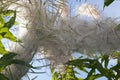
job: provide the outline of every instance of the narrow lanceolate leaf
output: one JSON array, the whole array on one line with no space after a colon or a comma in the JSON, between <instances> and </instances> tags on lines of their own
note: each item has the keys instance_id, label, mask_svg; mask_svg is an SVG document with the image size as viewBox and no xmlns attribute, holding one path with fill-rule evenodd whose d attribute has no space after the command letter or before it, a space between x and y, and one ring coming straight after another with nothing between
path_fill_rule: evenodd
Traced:
<instances>
[{"instance_id":1,"label":"narrow lanceolate leaf","mask_svg":"<svg viewBox=\"0 0 120 80\"><path fill-rule=\"evenodd\" d=\"M6 38L12 41L16 42L17 40L17 38L10 32L8 28L4 27L6 28L1 28L0 31L1 36L4 38Z\"/></svg>"},{"instance_id":2,"label":"narrow lanceolate leaf","mask_svg":"<svg viewBox=\"0 0 120 80\"><path fill-rule=\"evenodd\" d=\"M0 54L6 54L7 52L5 49L5 48L1 41L0 42Z\"/></svg>"},{"instance_id":3,"label":"narrow lanceolate leaf","mask_svg":"<svg viewBox=\"0 0 120 80\"><path fill-rule=\"evenodd\" d=\"M0 34L0 40L3 38Z\"/></svg>"},{"instance_id":4,"label":"narrow lanceolate leaf","mask_svg":"<svg viewBox=\"0 0 120 80\"><path fill-rule=\"evenodd\" d=\"M115 0L104 0L104 7L107 6L108 6Z\"/></svg>"},{"instance_id":5,"label":"narrow lanceolate leaf","mask_svg":"<svg viewBox=\"0 0 120 80\"><path fill-rule=\"evenodd\" d=\"M107 55L102 55L101 58L101 63L105 62L104 63L104 67L107 68L109 61L109 56Z\"/></svg>"},{"instance_id":6,"label":"narrow lanceolate leaf","mask_svg":"<svg viewBox=\"0 0 120 80\"><path fill-rule=\"evenodd\" d=\"M5 22L2 16L0 14L0 28L4 26Z\"/></svg>"},{"instance_id":7,"label":"narrow lanceolate leaf","mask_svg":"<svg viewBox=\"0 0 120 80\"><path fill-rule=\"evenodd\" d=\"M84 80L94 80L92 76L95 72L95 68L92 68L90 72L88 74L87 78Z\"/></svg>"},{"instance_id":8,"label":"narrow lanceolate leaf","mask_svg":"<svg viewBox=\"0 0 120 80\"><path fill-rule=\"evenodd\" d=\"M105 55L105 68L107 68L109 61L109 56Z\"/></svg>"},{"instance_id":9,"label":"narrow lanceolate leaf","mask_svg":"<svg viewBox=\"0 0 120 80\"><path fill-rule=\"evenodd\" d=\"M55 67L52 67L51 70L52 75L53 74L55 69Z\"/></svg>"},{"instance_id":10,"label":"narrow lanceolate leaf","mask_svg":"<svg viewBox=\"0 0 120 80\"><path fill-rule=\"evenodd\" d=\"M103 76L102 74L95 74L97 75L93 75L89 76L90 77L83 80L94 80Z\"/></svg>"},{"instance_id":11,"label":"narrow lanceolate leaf","mask_svg":"<svg viewBox=\"0 0 120 80\"><path fill-rule=\"evenodd\" d=\"M11 52L8 53L10 54L5 54L4 56L0 58L0 72L4 70L7 66L12 64L16 64L24 66L31 68L35 68L33 66L29 64L24 61L15 59L13 58L18 54Z\"/></svg>"},{"instance_id":12,"label":"narrow lanceolate leaf","mask_svg":"<svg viewBox=\"0 0 120 80\"><path fill-rule=\"evenodd\" d=\"M52 76L52 80L58 80L58 73L56 71Z\"/></svg>"},{"instance_id":13,"label":"narrow lanceolate leaf","mask_svg":"<svg viewBox=\"0 0 120 80\"><path fill-rule=\"evenodd\" d=\"M10 54L5 54L4 56L0 58L0 72L6 68L6 66L11 65L9 64L13 64L12 63L13 58L18 54L12 53L8 53Z\"/></svg>"},{"instance_id":14,"label":"narrow lanceolate leaf","mask_svg":"<svg viewBox=\"0 0 120 80\"><path fill-rule=\"evenodd\" d=\"M8 32L4 35L4 38L6 38L12 41L17 42L17 39L10 31Z\"/></svg>"},{"instance_id":15,"label":"narrow lanceolate leaf","mask_svg":"<svg viewBox=\"0 0 120 80\"><path fill-rule=\"evenodd\" d=\"M6 76L0 73L0 80L9 80Z\"/></svg>"},{"instance_id":16,"label":"narrow lanceolate leaf","mask_svg":"<svg viewBox=\"0 0 120 80\"><path fill-rule=\"evenodd\" d=\"M17 54L12 52L9 52L9 54L5 54L4 56L0 58L0 61L8 60L12 60Z\"/></svg>"},{"instance_id":17,"label":"narrow lanceolate leaf","mask_svg":"<svg viewBox=\"0 0 120 80\"><path fill-rule=\"evenodd\" d=\"M13 17L11 17L9 21L6 23L5 23L4 27L7 27L9 29L14 25L16 17L16 11L14 11L14 13Z\"/></svg>"},{"instance_id":18,"label":"narrow lanceolate leaf","mask_svg":"<svg viewBox=\"0 0 120 80\"><path fill-rule=\"evenodd\" d=\"M6 48L1 48L0 46L0 54L7 54L8 52L4 49ZM0 43L0 45L1 45L1 44Z\"/></svg>"}]
</instances>

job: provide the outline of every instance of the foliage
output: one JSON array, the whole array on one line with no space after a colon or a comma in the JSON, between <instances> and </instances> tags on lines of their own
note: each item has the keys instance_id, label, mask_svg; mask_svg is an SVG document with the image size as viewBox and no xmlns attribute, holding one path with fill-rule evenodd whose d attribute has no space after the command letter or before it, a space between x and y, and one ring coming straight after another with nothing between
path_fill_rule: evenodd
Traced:
<instances>
[{"instance_id":1,"label":"foliage","mask_svg":"<svg viewBox=\"0 0 120 80\"><path fill-rule=\"evenodd\" d=\"M2 71L4 71L6 67L7 67L12 64L18 64L24 66L26 66L30 68L35 68L33 67L27 63L21 60L15 59L13 58L18 54L10 52L8 54L2 55L4 56L0 58L0 79L3 80L9 80L3 73L2 75Z\"/></svg>"},{"instance_id":2,"label":"foliage","mask_svg":"<svg viewBox=\"0 0 120 80\"><path fill-rule=\"evenodd\" d=\"M108 6L115 0L104 0L104 7L107 6Z\"/></svg>"},{"instance_id":3,"label":"foliage","mask_svg":"<svg viewBox=\"0 0 120 80\"><path fill-rule=\"evenodd\" d=\"M15 25L16 21L15 22L16 18L16 11L12 10L6 10L2 8L6 8L4 7L3 6L0 10L0 54L2 57L0 59L0 80L9 80L8 76L7 78L6 75L3 74L4 70L10 66L8 65L14 64L18 64L24 66L26 66L30 68L35 68L24 61L13 58L18 54L12 52L6 51L4 46L1 40L4 38L8 39L12 41L16 42L20 41L10 32L10 28Z\"/></svg>"},{"instance_id":4,"label":"foliage","mask_svg":"<svg viewBox=\"0 0 120 80\"><path fill-rule=\"evenodd\" d=\"M7 10L3 11L1 9L0 14L0 54L4 54L8 53L5 49L5 48L2 43L1 40L4 38L9 39L9 40L17 42L17 38L8 30L14 25L16 17L16 11L11 10ZM8 22L7 20L8 18Z\"/></svg>"},{"instance_id":5,"label":"foliage","mask_svg":"<svg viewBox=\"0 0 120 80\"><path fill-rule=\"evenodd\" d=\"M120 60L117 60L117 64L116 65L111 67L110 69L108 66L108 64L110 60L108 55L103 55L95 59L85 58L81 58L81 57L77 59L72 60L66 63L66 67L65 72L61 74L61 73L56 72L55 70L53 71L52 72L53 76L52 80L94 80L98 78L105 77L109 79L107 80L118 80L120 77L120 73L119 75L120 69L119 71L120 65ZM83 73L79 72L82 71L86 73L87 75L87 77L85 78L81 78L77 76L79 76Z\"/></svg>"}]
</instances>

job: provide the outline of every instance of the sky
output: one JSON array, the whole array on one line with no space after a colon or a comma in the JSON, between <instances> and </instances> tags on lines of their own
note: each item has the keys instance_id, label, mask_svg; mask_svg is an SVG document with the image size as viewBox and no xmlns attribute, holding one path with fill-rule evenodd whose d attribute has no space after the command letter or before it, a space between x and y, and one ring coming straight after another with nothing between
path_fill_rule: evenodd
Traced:
<instances>
[{"instance_id":1,"label":"sky","mask_svg":"<svg viewBox=\"0 0 120 80\"><path fill-rule=\"evenodd\" d=\"M119 0L115 0L109 7L105 7L103 10L103 4L104 4L103 0L87 0L88 1L86 2L86 0L81 0L82 1L78 0L68 0L68 4L70 4L72 10L71 14L74 15L75 13L76 8L81 5L81 4L86 3L90 3L97 7L101 14L102 14L106 17L111 17L115 18L120 16L120 7L119 4L120 6L120 1ZM34 80L51 80L51 76L49 68L43 68L37 71L45 72L47 73L41 74L37 74L38 77ZM34 61L34 65L41 65L45 62L44 61L40 62L36 61ZM111 60L109 64L109 68L111 65L115 65L116 63L115 64L116 60ZM37 75L35 74L29 74L29 75L31 79L35 77ZM87 75L83 73L82 75L81 73L81 77L85 77ZM107 80L107 79L103 77L104 78L98 79L96 80ZM39 55L36 55L34 59L38 58ZM26 78L26 77L24 78L22 79L24 80L30 80ZM78 1L80 2L75 2Z\"/></svg>"},{"instance_id":2,"label":"sky","mask_svg":"<svg viewBox=\"0 0 120 80\"><path fill-rule=\"evenodd\" d=\"M112 4L109 5L111 6L105 7L103 10L104 2L103 0L68 0L68 1L71 6L73 10L72 11L74 12L78 6L79 6L84 3L88 3L92 4L97 7L101 14L102 14L107 17L115 17L113 18L118 17L120 16L119 12L120 14L120 8L119 4L120 6L120 1L119 0L115 0ZM78 1L78 2L77 3L77 1Z\"/></svg>"}]
</instances>

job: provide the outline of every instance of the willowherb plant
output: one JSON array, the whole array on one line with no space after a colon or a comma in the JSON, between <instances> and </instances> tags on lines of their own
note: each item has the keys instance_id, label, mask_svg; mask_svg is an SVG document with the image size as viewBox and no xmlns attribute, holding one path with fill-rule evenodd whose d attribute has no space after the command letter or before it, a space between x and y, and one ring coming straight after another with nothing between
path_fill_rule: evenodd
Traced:
<instances>
[{"instance_id":1,"label":"willowherb plant","mask_svg":"<svg viewBox=\"0 0 120 80\"><path fill-rule=\"evenodd\" d=\"M47 1L37 0L20 0L10 6L9 9L12 9L17 11L17 21L21 24L19 25L20 29L25 28L26 32L20 37L23 43L22 46L18 44L17 44L15 49L12 50L20 54L19 58L29 61L31 58L33 52L37 50L39 52L47 58L51 63L51 65L59 65L63 64L68 61L71 56L72 53L77 52L78 52L92 56L93 56L93 54L97 52L105 54L110 53L111 53L120 49L120 44L119 46L120 40L119 41L120 34L119 36L120 30L116 27L119 23L113 19L104 17L105 18L100 18L100 13L97 12L96 8L89 4L90 5L85 4L84 6L87 6L88 9L82 14L86 15L86 14L91 17L93 15L95 19L94 20L90 19L89 21L85 19L78 17L69 16L68 10L63 7L60 9L59 7L59 3L57 6L56 2ZM61 11L62 8L65 15L62 15L62 9ZM51 7L50 4L56 5ZM82 7L80 7L80 12ZM20 35L24 33L19 33ZM65 9L66 13L64 11Z\"/></svg>"}]
</instances>

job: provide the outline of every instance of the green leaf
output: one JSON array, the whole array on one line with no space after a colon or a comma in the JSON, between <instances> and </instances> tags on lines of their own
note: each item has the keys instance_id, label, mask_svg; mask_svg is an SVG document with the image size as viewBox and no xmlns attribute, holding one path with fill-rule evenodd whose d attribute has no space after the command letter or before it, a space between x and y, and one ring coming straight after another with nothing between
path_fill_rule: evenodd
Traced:
<instances>
[{"instance_id":1,"label":"green leaf","mask_svg":"<svg viewBox=\"0 0 120 80\"><path fill-rule=\"evenodd\" d=\"M0 34L0 40L3 38Z\"/></svg>"},{"instance_id":2,"label":"green leaf","mask_svg":"<svg viewBox=\"0 0 120 80\"><path fill-rule=\"evenodd\" d=\"M0 73L0 80L9 80L6 76Z\"/></svg>"},{"instance_id":3,"label":"green leaf","mask_svg":"<svg viewBox=\"0 0 120 80\"><path fill-rule=\"evenodd\" d=\"M94 80L103 76L104 75L98 74L95 73L95 68L92 68L90 72L88 74L87 78L84 80Z\"/></svg>"},{"instance_id":4,"label":"green leaf","mask_svg":"<svg viewBox=\"0 0 120 80\"><path fill-rule=\"evenodd\" d=\"M15 19L16 19L16 11L13 11L13 10L6 10L4 11L2 10L0 11L0 40L3 38L6 38L12 41L14 41L17 42L17 38L9 30L15 24ZM9 53L5 50L5 47L3 46L2 42L0 41L0 52L1 54L6 54L6 53ZM3 18L4 16L8 16L11 17L10 20L8 22L5 22L4 18ZM13 15L12 14L13 14ZM12 16L12 17L11 16Z\"/></svg>"},{"instance_id":5,"label":"green leaf","mask_svg":"<svg viewBox=\"0 0 120 80\"><path fill-rule=\"evenodd\" d=\"M0 28L4 26L5 22L2 16L0 14Z\"/></svg>"},{"instance_id":6,"label":"green leaf","mask_svg":"<svg viewBox=\"0 0 120 80\"><path fill-rule=\"evenodd\" d=\"M15 20L14 26L18 25L19 23L16 21Z\"/></svg>"},{"instance_id":7,"label":"green leaf","mask_svg":"<svg viewBox=\"0 0 120 80\"><path fill-rule=\"evenodd\" d=\"M89 63L90 61L94 61L89 59L85 58L87 59L77 59L67 62L66 64L75 66L75 67L79 66L77 67L82 67L80 66L84 67L91 68L91 65ZM78 65L78 63L79 63L79 64Z\"/></svg>"},{"instance_id":8,"label":"green leaf","mask_svg":"<svg viewBox=\"0 0 120 80\"><path fill-rule=\"evenodd\" d=\"M104 0L104 7L107 6L108 6L115 0Z\"/></svg>"},{"instance_id":9,"label":"green leaf","mask_svg":"<svg viewBox=\"0 0 120 80\"><path fill-rule=\"evenodd\" d=\"M109 61L109 56L107 55L104 56L105 60L105 68L107 68Z\"/></svg>"},{"instance_id":10,"label":"green leaf","mask_svg":"<svg viewBox=\"0 0 120 80\"><path fill-rule=\"evenodd\" d=\"M103 63L104 62L105 62L104 66L105 64L105 68L104 68L102 63L99 62L99 59L88 59L90 58L82 59L76 59L68 62L67 65L71 65L76 67L74 68L81 66L84 68L87 68L92 69L88 74L87 78L85 79L88 80L94 80L96 78L100 77L105 76L109 79L113 79L111 78L115 76L114 72L110 69L107 69L107 66L109 61L109 57L107 56L102 56ZM95 69L99 71L101 73L99 75L95 75Z\"/></svg>"},{"instance_id":11,"label":"green leaf","mask_svg":"<svg viewBox=\"0 0 120 80\"><path fill-rule=\"evenodd\" d=\"M95 68L92 68L90 72L89 72L87 77L89 78L91 75L95 73Z\"/></svg>"},{"instance_id":12,"label":"green leaf","mask_svg":"<svg viewBox=\"0 0 120 80\"><path fill-rule=\"evenodd\" d=\"M24 61L15 59L13 58L18 54L11 52L7 53L9 54L2 55L4 56L0 58L0 71L4 70L7 66L13 64L17 64L31 68L36 68L34 67L33 66L29 64Z\"/></svg>"},{"instance_id":13,"label":"green leaf","mask_svg":"<svg viewBox=\"0 0 120 80\"><path fill-rule=\"evenodd\" d=\"M4 36L4 38L6 38L12 41L17 42L18 41L16 37L10 32L7 32Z\"/></svg>"},{"instance_id":14,"label":"green leaf","mask_svg":"<svg viewBox=\"0 0 120 80\"><path fill-rule=\"evenodd\" d=\"M58 73L56 71L52 76L52 80L58 80Z\"/></svg>"},{"instance_id":15,"label":"green leaf","mask_svg":"<svg viewBox=\"0 0 120 80\"><path fill-rule=\"evenodd\" d=\"M2 55L4 56L0 58L0 72L6 68L6 66L10 65L12 60L17 54L10 52L9 53L9 54Z\"/></svg>"},{"instance_id":16,"label":"green leaf","mask_svg":"<svg viewBox=\"0 0 120 80\"><path fill-rule=\"evenodd\" d=\"M5 38L6 38L12 41L17 42L17 38L10 32L8 28L4 27L6 28L2 28L0 29L0 33L4 39Z\"/></svg>"},{"instance_id":17,"label":"green leaf","mask_svg":"<svg viewBox=\"0 0 120 80\"><path fill-rule=\"evenodd\" d=\"M76 80L85 80L83 78L79 78Z\"/></svg>"},{"instance_id":18,"label":"green leaf","mask_svg":"<svg viewBox=\"0 0 120 80\"><path fill-rule=\"evenodd\" d=\"M111 78L115 76L113 71L109 69L103 67L101 63L98 62L100 61L96 61L96 64L93 66L104 76L105 76L110 79Z\"/></svg>"},{"instance_id":19,"label":"green leaf","mask_svg":"<svg viewBox=\"0 0 120 80\"><path fill-rule=\"evenodd\" d=\"M9 32L9 29L7 28L1 28L0 30L0 34ZM3 34L3 36L4 36L4 35Z\"/></svg>"},{"instance_id":20,"label":"green leaf","mask_svg":"<svg viewBox=\"0 0 120 80\"><path fill-rule=\"evenodd\" d=\"M0 48L0 54L7 54L8 52L4 49L6 48Z\"/></svg>"},{"instance_id":21,"label":"green leaf","mask_svg":"<svg viewBox=\"0 0 120 80\"><path fill-rule=\"evenodd\" d=\"M14 11L14 13L13 17L11 17L9 21L6 23L5 23L4 27L7 27L9 29L14 25L16 17L16 11Z\"/></svg>"},{"instance_id":22,"label":"green leaf","mask_svg":"<svg viewBox=\"0 0 120 80\"><path fill-rule=\"evenodd\" d=\"M104 63L104 67L107 68L109 61L109 56L107 55L102 55L101 58L101 63L105 62Z\"/></svg>"},{"instance_id":23,"label":"green leaf","mask_svg":"<svg viewBox=\"0 0 120 80\"><path fill-rule=\"evenodd\" d=\"M120 56L120 52L115 51L112 56L114 58L119 57Z\"/></svg>"},{"instance_id":24,"label":"green leaf","mask_svg":"<svg viewBox=\"0 0 120 80\"><path fill-rule=\"evenodd\" d=\"M16 11L12 10L6 10L1 12L0 13L3 14L5 16L10 16Z\"/></svg>"},{"instance_id":25,"label":"green leaf","mask_svg":"<svg viewBox=\"0 0 120 80\"><path fill-rule=\"evenodd\" d=\"M64 72L64 76L62 73L62 78L66 78L64 79L60 79L63 80L78 80L78 77L77 79L76 74L77 74L79 73L75 71L73 66L69 65L68 67L67 65L66 72L65 74Z\"/></svg>"},{"instance_id":26,"label":"green leaf","mask_svg":"<svg viewBox=\"0 0 120 80\"><path fill-rule=\"evenodd\" d=\"M52 67L51 70L52 75L53 74L55 69L55 67Z\"/></svg>"},{"instance_id":27,"label":"green leaf","mask_svg":"<svg viewBox=\"0 0 120 80\"><path fill-rule=\"evenodd\" d=\"M0 42L0 54L4 54L8 53L5 49L5 48L1 41Z\"/></svg>"},{"instance_id":28,"label":"green leaf","mask_svg":"<svg viewBox=\"0 0 120 80\"><path fill-rule=\"evenodd\" d=\"M13 52L9 52L8 54L2 55L4 56L0 58L0 61L7 60L12 60L17 54Z\"/></svg>"}]
</instances>

